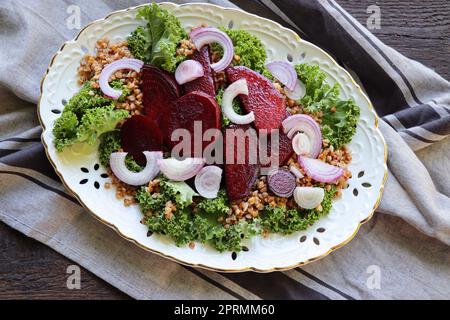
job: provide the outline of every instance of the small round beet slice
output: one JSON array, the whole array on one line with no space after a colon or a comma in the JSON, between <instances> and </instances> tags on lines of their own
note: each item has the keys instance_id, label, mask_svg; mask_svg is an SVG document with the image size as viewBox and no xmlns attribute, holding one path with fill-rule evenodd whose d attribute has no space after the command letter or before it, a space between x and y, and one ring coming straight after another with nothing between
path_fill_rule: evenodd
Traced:
<instances>
[{"instance_id":1,"label":"small round beet slice","mask_svg":"<svg viewBox=\"0 0 450 320\"><path fill-rule=\"evenodd\" d=\"M142 165L146 165L146 159L142 152L147 151L162 151L162 134L156 123L147 117L140 115L135 115L128 119L123 125L121 129L121 139L122 149L132 155L138 164Z\"/></svg>"},{"instance_id":2,"label":"small round beet slice","mask_svg":"<svg viewBox=\"0 0 450 320\"><path fill-rule=\"evenodd\" d=\"M279 169L269 175L268 180L269 189L276 195L280 197L291 197L296 187L296 178L292 173L288 171L283 169Z\"/></svg>"}]
</instances>

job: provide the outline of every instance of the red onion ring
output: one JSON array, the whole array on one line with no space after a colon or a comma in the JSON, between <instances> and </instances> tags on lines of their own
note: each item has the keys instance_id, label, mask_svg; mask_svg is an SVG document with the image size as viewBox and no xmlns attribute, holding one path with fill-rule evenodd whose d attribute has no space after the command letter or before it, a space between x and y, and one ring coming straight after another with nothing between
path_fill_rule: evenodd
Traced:
<instances>
[{"instance_id":1,"label":"red onion ring","mask_svg":"<svg viewBox=\"0 0 450 320\"><path fill-rule=\"evenodd\" d=\"M265 66L273 76L290 90L293 91L295 88L297 81L297 74L294 68L290 63L283 61L276 61L269 63Z\"/></svg>"},{"instance_id":2,"label":"red onion ring","mask_svg":"<svg viewBox=\"0 0 450 320\"><path fill-rule=\"evenodd\" d=\"M234 110L233 105L233 101L239 94L248 95L248 88L246 79L239 79L228 86L224 92L222 99L222 110L225 115L232 123L237 124L243 125L244 124L248 124L254 121L255 117L253 111L245 115L240 115Z\"/></svg>"},{"instance_id":3,"label":"red onion ring","mask_svg":"<svg viewBox=\"0 0 450 320\"><path fill-rule=\"evenodd\" d=\"M294 174L297 178L302 179L304 176L301 172L295 165L291 165L290 168L290 172Z\"/></svg>"},{"instance_id":4,"label":"red onion ring","mask_svg":"<svg viewBox=\"0 0 450 320\"><path fill-rule=\"evenodd\" d=\"M137 59L123 58L105 66L100 75L99 80L99 84L100 88L105 95L110 98L116 100L120 98L122 94L122 90L112 88L109 84L109 80L112 75L117 71L125 69L130 69L139 72L144 64L145 63Z\"/></svg>"},{"instance_id":5,"label":"red onion ring","mask_svg":"<svg viewBox=\"0 0 450 320\"><path fill-rule=\"evenodd\" d=\"M303 114L296 114L298 115L293 115L285 119L282 124L283 125L284 133L288 135L288 137L292 139L295 134L299 132L302 132L306 134L310 140L311 146L311 151L308 156L312 158L317 158L321 151L322 145L322 135L321 130L319 126L315 120L311 117L307 115Z\"/></svg>"},{"instance_id":6,"label":"red onion ring","mask_svg":"<svg viewBox=\"0 0 450 320\"><path fill-rule=\"evenodd\" d=\"M322 188L314 187L297 187L294 192L294 199L297 204L302 208L307 209L314 209L318 207L323 201L325 192Z\"/></svg>"},{"instance_id":7,"label":"red onion ring","mask_svg":"<svg viewBox=\"0 0 450 320\"><path fill-rule=\"evenodd\" d=\"M299 156L298 161L301 166L304 170L307 175L313 179L319 182L326 183L333 183L343 176L344 172L342 168L328 164L320 160L301 156Z\"/></svg>"},{"instance_id":8,"label":"red onion ring","mask_svg":"<svg viewBox=\"0 0 450 320\"><path fill-rule=\"evenodd\" d=\"M128 169L125 164L125 159L128 153L120 152L112 153L110 157L110 166L112 171L117 178L121 181L127 184L134 186L138 186L143 185L154 179L160 171L157 162L160 159L162 159L163 155L160 151L153 152L145 151L144 154L146 158L147 162L145 168L141 171L136 173L129 170Z\"/></svg>"},{"instance_id":9,"label":"red onion ring","mask_svg":"<svg viewBox=\"0 0 450 320\"><path fill-rule=\"evenodd\" d=\"M216 166L207 166L202 169L195 177L195 186L198 193L202 196L209 199L213 199L217 197L221 182L222 176L222 169Z\"/></svg>"},{"instance_id":10,"label":"red onion ring","mask_svg":"<svg viewBox=\"0 0 450 320\"><path fill-rule=\"evenodd\" d=\"M298 155L302 155L307 156L311 154L312 153L311 151L312 147L311 142L308 136L304 133L297 133L292 140L292 145L294 152Z\"/></svg>"},{"instance_id":11,"label":"red onion ring","mask_svg":"<svg viewBox=\"0 0 450 320\"><path fill-rule=\"evenodd\" d=\"M212 27L202 27L200 28L196 28L191 31L190 36L196 47L199 50L205 45L213 43L218 43L223 49L223 55L222 59L215 63L211 64L211 68L216 72L222 71L229 66L233 59L234 55L234 49L232 41L226 33L216 28Z\"/></svg>"},{"instance_id":12,"label":"red onion ring","mask_svg":"<svg viewBox=\"0 0 450 320\"><path fill-rule=\"evenodd\" d=\"M195 60L186 60L181 63L180 63L175 72L175 78L178 84L181 85L199 78L203 76L204 75L204 71L203 67L200 62L199 62Z\"/></svg>"},{"instance_id":13,"label":"red onion ring","mask_svg":"<svg viewBox=\"0 0 450 320\"><path fill-rule=\"evenodd\" d=\"M284 88L285 94L289 99L294 100L299 100L303 98L305 96L306 92L306 88L304 84L298 79L297 79L293 90L290 90L290 89L286 87Z\"/></svg>"},{"instance_id":14,"label":"red onion ring","mask_svg":"<svg viewBox=\"0 0 450 320\"><path fill-rule=\"evenodd\" d=\"M183 160L178 160L174 158L170 158L166 159L162 159L158 160L158 165L162 173L169 179L175 181L184 181L189 179L195 176L203 167L205 163L205 159L201 158L187 158Z\"/></svg>"}]
</instances>

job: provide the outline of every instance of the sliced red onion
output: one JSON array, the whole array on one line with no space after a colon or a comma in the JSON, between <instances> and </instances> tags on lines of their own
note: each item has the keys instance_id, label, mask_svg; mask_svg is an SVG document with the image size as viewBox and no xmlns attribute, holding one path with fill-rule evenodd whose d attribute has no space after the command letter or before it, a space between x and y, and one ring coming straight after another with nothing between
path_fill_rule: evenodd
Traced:
<instances>
[{"instance_id":1,"label":"sliced red onion","mask_svg":"<svg viewBox=\"0 0 450 320\"><path fill-rule=\"evenodd\" d=\"M304 176L301 172L295 165L291 165L290 168L290 172L294 174L297 178L302 179Z\"/></svg>"},{"instance_id":2,"label":"sliced red onion","mask_svg":"<svg viewBox=\"0 0 450 320\"><path fill-rule=\"evenodd\" d=\"M196 47L199 50L205 45L213 43L218 43L223 49L223 54L222 58L218 62L211 64L211 68L216 72L222 71L229 66L233 59L234 55L234 49L232 41L226 33L216 28L212 27L202 27L200 28L196 28L191 31L190 36Z\"/></svg>"},{"instance_id":3,"label":"sliced red onion","mask_svg":"<svg viewBox=\"0 0 450 320\"><path fill-rule=\"evenodd\" d=\"M306 175L319 182L328 183L333 183L343 176L344 172L342 168L328 164L320 160L316 159L308 158L303 156L299 156L298 161L304 170Z\"/></svg>"},{"instance_id":4,"label":"sliced red onion","mask_svg":"<svg viewBox=\"0 0 450 320\"><path fill-rule=\"evenodd\" d=\"M183 160L178 160L174 158L170 158L166 159L162 159L158 160L158 164L161 171L168 179L175 181L184 181L189 179L195 176L203 167L205 163L205 159L201 158L187 158Z\"/></svg>"},{"instance_id":5,"label":"sliced red onion","mask_svg":"<svg viewBox=\"0 0 450 320\"><path fill-rule=\"evenodd\" d=\"M240 94L248 95L248 88L246 79L239 79L231 84L224 92L222 99L222 108L223 112L228 119L235 124L239 124L241 125L250 123L254 121L255 117L253 111L245 115L241 115L237 114L233 108L233 100Z\"/></svg>"},{"instance_id":6,"label":"sliced red onion","mask_svg":"<svg viewBox=\"0 0 450 320\"><path fill-rule=\"evenodd\" d=\"M221 182L222 176L222 169L216 166L207 166L202 169L195 177L195 186L198 193L202 196L209 199L213 199L217 197Z\"/></svg>"},{"instance_id":7,"label":"sliced red onion","mask_svg":"<svg viewBox=\"0 0 450 320\"><path fill-rule=\"evenodd\" d=\"M185 60L178 66L175 72L175 78L178 84L181 85L199 78L203 76L204 75L204 71L203 67L200 62L199 62L195 60Z\"/></svg>"},{"instance_id":8,"label":"sliced red onion","mask_svg":"<svg viewBox=\"0 0 450 320\"><path fill-rule=\"evenodd\" d=\"M158 166L157 161L163 158L163 154L159 151L153 152L145 151L143 153L146 158L147 163L145 167L142 171L138 172L132 172L127 168L125 163L125 159L128 153L120 152L112 153L110 157L110 166L112 171L117 178L121 181L129 185L136 186L144 185L154 179L160 171Z\"/></svg>"},{"instance_id":9,"label":"sliced red onion","mask_svg":"<svg viewBox=\"0 0 450 320\"><path fill-rule=\"evenodd\" d=\"M279 169L271 173L268 177L268 185L270 190L276 195L280 197L290 197L293 193L296 186L296 180L295 176L288 171L283 169Z\"/></svg>"},{"instance_id":10,"label":"sliced red onion","mask_svg":"<svg viewBox=\"0 0 450 320\"><path fill-rule=\"evenodd\" d=\"M304 133L297 133L292 140L292 144L294 152L298 155L310 156L311 152L311 142L308 136Z\"/></svg>"},{"instance_id":11,"label":"sliced red onion","mask_svg":"<svg viewBox=\"0 0 450 320\"><path fill-rule=\"evenodd\" d=\"M304 84L298 79L297 79L293 90L288 89L290 88L285 87L284 90L287 97L292 100L299 100L301 99L305 96L306 92L306 88Z\"/></svg>"},{"instance_id":12,"label":"sliced red onion","mask_svg":"<svg viewBox=\"0 0 450 320\"><path fill-rule=\"evenodd\" d=\"M266 66L270 73L279 81L283 84L290 90L294 91L297 81L297 74L294 68L294 66L287 62L283 61L275 61L267 64Z\"/></svg>"},{"instance_id":13,"label":"sliced red onion","mask_svg":"<svg viewBox=\"0 0 450 320\"><path fill-rule=\"evenodd\" d=\"M293 115L285 119L282 124L283 124L284 133L288 135L288 137L292 139L296 133L301 132L307 135L310 141L311 145L309 157L313 158L317 158L321 151L322 145L322 135L321 130L319 126L315 120L311 117L307 115L303 114L296 114L298 115Z\"/></svg>"},{"instance_id":14,"label":"sliced red onion","mask_svg":"<svg viewBox=\"0 0 450 320\"><path fill-rule=\"evenodd\" d=\"M108 97L112 99L116 100L120 98L122 94L122 90L112 88L109 84L109 80L112 75L117 71L125 69L130 69L139 72L144 64L142 61L137 59L123 58L112 63L104 67L100 75L99 81L99 85L103 93Z\"/></svg>"},{"instance_id":15,"label":"sliced red onion","mask_svg":"<svg viewBox=\"0 0 450 320\"><path fill-rule=\"evenodd\" d=\"M307 209L314 209L318 207L322 202L324 198L324 191L322 188L314 187L297 187L294 192L294 199L297 204L302 208Z\"/></svg>"}]
</instances>

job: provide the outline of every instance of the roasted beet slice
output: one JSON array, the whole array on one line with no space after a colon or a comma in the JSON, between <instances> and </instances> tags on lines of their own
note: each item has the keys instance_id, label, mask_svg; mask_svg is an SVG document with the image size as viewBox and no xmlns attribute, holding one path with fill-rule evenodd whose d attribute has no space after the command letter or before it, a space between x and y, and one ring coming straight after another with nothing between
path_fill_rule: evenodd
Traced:
<instances>
[{"instance_id":1,"label":"roasted beet slice","mask_svg":"<svg viewBox=\"0 0 450 320\"><path fill-rule=\"evenodd\" d=\"M156 67L149 65L144 65L142 72L142 76L143 84L142 82L143 101L144 111L145 115L153 119L158 123L165 112L167 112L167 108L170 102L177 100L181 95L181 89L176 82L172 75Z\"/></svg>"},{"instance_id":2,"label":"roasted beet slice","mask_svg":"<svg viewBox=\"0 0 450 320\"><path fill-rule=\"evenodd\" d=\"M254 184L259 174L260 167L257 163L257 159L251 157L251 153L255 157L257 157L257 139L252 145L249 136L243 138L242 133L253 133L256 138L256 131L248 125L233 125L228 127L224 131L224 152L225 162L224 167L226 188L229 200L233 202L249 195Z\"/></svg>"},{"instance_id":3,"label":"roasted beet slice","mask_svg":"<svg viewBox=\"0 0 450 320\"><path fill-rule=\"evenodd\" d=\"M242 66L230 67L226 69L226 75L229 83L231 83L243 78L247 80L249 94L240 96L244 109L248 112L254 111L255 119L254 125L258 130L265 129L269 130L274 129L278 129L285 114L285 99L278 91L270 80L258 73L252 70Z\"/></svg>"},{"instance_id":4,"label":"roasted beet slice","mask_svg":"<svg viewBox=\"0 0 450 320\"><path fill-rule=\"evenodd\" d=\"M185 95L172 103L169 108L167 108L161 122L161 126L165 143L172 148L180 142L171 140L172 133L177 129L187 129L191 134L192 139L191 150L191 157L194 153L194 140L199 138L202 142L203 133L209 129L221 129L221 113L220 108L214 98L200 91L196 91ZM195 122L201 122L202 133L202 137L194 137L194 128ZM208 141L202 143L203 149L212 142ZM182 156L190 156L184 154Z\"/></svg>"},{"instance_id":5,"label":"roasted beet slice","mask_svg":"<svg viewBox=\"0 0 450 320\"><path fill-rule=\"evenodd\" d=\"M264 163L263 167L268 167L269 165L273 167L285 165L292 156L294 152L292 145L292 141L284 132L281 125L280 127L278 136L279 140L279 144L278 161L280 163L275 163L274 154L271 149L272 144L271 143L276 136L272 135L266 138L267 140L267 157L272 157L272 160L270 164ZM260 142L263 141L263 134L264 133L260 132ZM289 112L286 112L284 119L291 115Z\"/></svg>"},{"instance_id":6,"label":"roasted beet slice","mask_svg":"<svg viewBox=\"0 0 450 320\"><path fill-rule=\"evenodd\" d=\"M260 142L265 138L267 142L267 157L272 159L269 163L265 162L260 164L264 167L270 167L268 166L276 167L285 165L292 156L294 152L292 145L292 140L288 138L281 128L278 135L279 142L278 155L278 163L275 157L276 156L275 151L272 151L272 141L278 136L273 134L267 137L260 133Z\"/></svg>"},{"instance_id":7,"label":"roasted beet slice","mask_svg":"<svg viewBox=\"0 0 450 320\"><path fill-rule=\"evenodd\" d=\"M128 119L123 125L121 129L121 139L122 149L132 155L138 164L145 165L146 161L145 157L142 152L147 151L162 151L162 135L160 130L154 121L145 116L139 115L135 115Z\"/></svg>"},{"instance_id":8,"label":"roasted beet slice","mask_svg":"<svg viewBox=\"0 0 450 320\"><path fill-rule=\"evenodd\" d=\"M184 92L188 93L196 91L202 91L210 96L215 97L215 87L213 75L213 72L210 66L210 62L209 46L204 46L199 50L194 53L191 59L198 61L203 66L204 74L203 76L197 79L187 83L183 85Z\"/></svg>"}]
</instances>

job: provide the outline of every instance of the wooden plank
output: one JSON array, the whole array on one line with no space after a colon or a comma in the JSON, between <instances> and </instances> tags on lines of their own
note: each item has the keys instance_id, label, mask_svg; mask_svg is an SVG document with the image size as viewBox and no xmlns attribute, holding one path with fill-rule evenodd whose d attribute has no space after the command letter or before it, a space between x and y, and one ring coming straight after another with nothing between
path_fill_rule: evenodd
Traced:
<instances>
[{"instance_id":1,"label":"wooden plank","mask_svg":"<svg viewBox=\"0 0 450 320\"><path fill-rule=\"evenodd\" d=\"M0 299L114 299L128 299L126 295L84 269L81 268L81 290L69 290L67 287L67 268L74 263L48 247L32 239L26 237L20 233L8 227L4 224L0 222Z\"/></svg>"},{"instance_id":2,"label":"wooden plank","mask_svg":"<svg viewBox=\"0 0 450 320\"><path fill-rule=\"evenodd\" d=\"M368 0L361 1L349 0L341 0L337 2L358 20L361 24L365 25L369 16L367 12L368 6L375 3L380 7L381 19L381 29L372 31L381 41L394 48L404 55L420 62L434 70L446 79L450 79L450 4L448 0L434 0L430 1L416 0L381 0L376 2Z\"/></svg>"}]
</instances>

